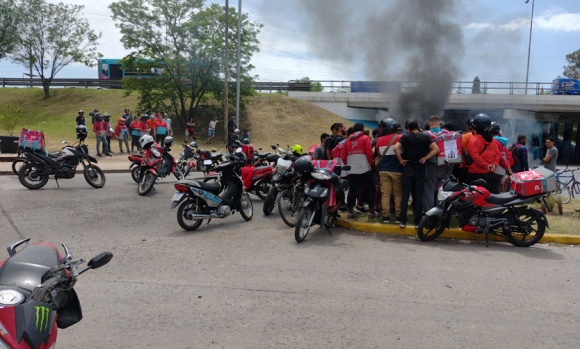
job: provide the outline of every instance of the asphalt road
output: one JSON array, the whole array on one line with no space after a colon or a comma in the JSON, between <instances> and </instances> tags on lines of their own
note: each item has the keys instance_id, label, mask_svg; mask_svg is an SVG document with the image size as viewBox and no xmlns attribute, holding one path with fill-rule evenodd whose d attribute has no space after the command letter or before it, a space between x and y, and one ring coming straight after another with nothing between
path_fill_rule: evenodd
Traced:
<instances>
[{"instance_id":1,"label":"asphalt road","mask_svg":"<svg viewBox=\"0 0 580 349\"><path fill-rule=\"evenodd\" d=\"M330 235L323 230L314 230L301 245L294 241L293 232L277 216L263 217L261 201L254 196L254 219L246 223L239 214L203 225L197 232L184 232L176 222L176 211L169 208L174 181L162 180L150 196L137 196L136 184L125 174L108 174L104 189L92 189L82 177L60 181L61 189L52 180L42 190L29 190L22 187L15 176L0 176L0 246L6 246L23 237L67 244L78 258L90 258L102 251L111 251L116 255L108 266L81 275L76 287L84 312L84 321L60 332L57 346L64 348L574 348L580 347L580 291L580 247L539 244L530 248L518 248L506 243L465 242L442 240L423 244L418 239L349 232L335 227Z\"/></svg>"}]
</instances>

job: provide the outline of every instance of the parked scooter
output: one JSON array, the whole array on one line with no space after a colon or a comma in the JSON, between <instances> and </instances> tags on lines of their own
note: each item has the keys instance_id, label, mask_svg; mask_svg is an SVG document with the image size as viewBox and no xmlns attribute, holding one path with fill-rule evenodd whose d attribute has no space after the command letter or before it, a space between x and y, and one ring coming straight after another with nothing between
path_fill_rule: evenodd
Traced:
<instances>
[{"instance_id":1,"label":"parked scooter","mask_svg":"<svg viewBox=\"0 0 580 349\"><path fill-rule=\"evenodd\" d=\"M487 183L483 180L476 180L468 185L456 183L455 178L451 177L440 186L437 195L438 205L426 212L418 227L418 237L424 241L432 241L441 235L445 229L449 228L452 216L456 217L462 231L485 234L487 247L489 234L494 234L502 236L513 245L520 247L529 247L541 240L548 225L547 219L541 211L528 207L528 205L541 199L546 193L529 196L514 195L510 193L492 194L486 189Z\"/></svg>"},{"instance_id":2,"label":"parked scooter","mask_svg":"<svg viewBox=\"0 0 580 349\"><path fill-rule=\"evenodd\" d=\"M311 161L309 156L304 156L295 161L294 167L295 171L303 176L301 181L307 183L304 194L305 200L296 222L295 231L295 240L300 243L306 238L313 225L318 224L328 229L333 226L336 220L339 216L338 209L344 202L344 193L348 188L348 181L340 178L339 175L342 170L348 171L351 167L349 165L339 166L337 160L317 160Z\"/></svg>"},{"instance_id":3,"label":"parked scooter","mask_svg":"<svg viewBox=\"0 0 580 349\"><path fill-rule=\"evenodd\" d=\"M263 210L264 215L268 216L272 213L279 198L279 193L285 190L291 189L295 183L295 179L297 176L293 169L293 161L286 156L285 158L278 158L276 165L276 171L272 178L272 184L268 192L264 201Z\"/></svg>"},{"instance_id":4,"label":"parked scooter","mask_svg":"<svg viewBox=\"0 0 580 349\"><path fill-rule=\"evenodd\" d=\"M180 226L187 231L193 231L199 228L204 219L208 220L227 217L238 211L247 222L253 218L253 206L250 198L244 187L240 174L240 170L246 163L247 159L240 149L233 155L228 155L229 159L214 167L214 171L220 172L224 183L223 187L219 182L208 183L191 180L185 180L175 184L176 193L172 199L172 208L178 207L177 220Z\"/></svg>"},{"instance_id":5,"label":"parked scooter","mask_svg":"<svg viewBox=\"0 0 580 349\"><path fill-rule=\"evenodd\" d=\"M164 148L155 143L152 136L148 135L143 135L139 140L140 145L144 152L143 159L140 169L138 188L139 195L145 195L151 191L158 178L163 178L172 173L179 180L186 178L177 166L174 157L170 154L172 142L174 141L173 137L166 137L164 140Z\"/></svg>"},{"instance_id":6,"label":"parked scooter","mask_svg":"<svg viewBox=\"0 0 580 349\"><path fill-rule=\"evenodd\" d=\"M109 252L104 252L91 259L84 270L79 270L79 266L83 263L83 259L73 261L73 255L66 245L62 244L66 254L63 258L55 245L44 242L33 243L17 251L18 247L28 242L29 238L17 242L8 248L9 258L0 261L0 348L54 348L56 344L58 329L63 329L78 323L82 318L81 306L77 294L73 288L79 275L90 269L96 269L105 265L112 259L113 254Z\"/></svg>"}]
</instances>

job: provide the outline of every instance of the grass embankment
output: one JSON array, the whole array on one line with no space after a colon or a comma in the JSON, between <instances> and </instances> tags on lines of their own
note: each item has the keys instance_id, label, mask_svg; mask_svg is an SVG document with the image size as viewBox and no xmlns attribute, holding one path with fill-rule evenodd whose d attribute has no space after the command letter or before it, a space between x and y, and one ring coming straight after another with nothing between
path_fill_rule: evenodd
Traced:
<instances>
[{"instance_id":1,"label":"grass embankment","mask_svg":"<svg viewBox=\"0 0 580 349\"><path fill-rule=\"evenodd\" d=\"M75 141L75 120L78 110L83 109L90 124L89 112L96 108L102 113L108 112L111 116L113 127L125 108L135 111L138 101L135 94L125 98L122 90L68 89L51 89L51 97L44 100L42 88L0 88L0 105L10 104L12 110L19 108L23 114L13 134L17 137L22 128L40 129L45 133L49 150L61 149L60 140ZM257 150L261 147L270 151L270 144L278 144L282 147L300 143L306 151L311 144L319 143L319 137L322 132L330 133L330 125L336 122L342 122L349 126L353 125L347 120L304 101L293 99L281 94L259 94L249 99L247 110L240 115L240 130L249 129L251 140ZM214 116L223 119L223 112L216 101L200 109L196 118L198 143L202 149L215 149L221 151L225 148L223 123L217 123L216 136L210 146L206 145L208 121ZM177 142L184 141L184 132L180 130L174 134ZM94 135L89 132L88 144L94 143ZM0 135L9 135L5 130L0 130Z\"/></svg>"}]
</instances>

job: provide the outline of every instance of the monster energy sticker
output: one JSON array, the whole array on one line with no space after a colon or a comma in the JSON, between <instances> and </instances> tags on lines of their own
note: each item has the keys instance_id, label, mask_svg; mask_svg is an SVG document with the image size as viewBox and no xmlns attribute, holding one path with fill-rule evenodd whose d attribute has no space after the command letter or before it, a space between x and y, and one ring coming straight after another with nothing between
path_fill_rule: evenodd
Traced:
<instances>
[{"instance_id":1,"label":"monster energy sticker","mask_svg":"<svg viewBox=\"0 0 580 349\"><path fill-rule=\"evenodd\" d=\"M36 312L36 331L41 332L48 329L50 310L48 307L42 306L35 306Z\"/></svg>"}]
</instances>

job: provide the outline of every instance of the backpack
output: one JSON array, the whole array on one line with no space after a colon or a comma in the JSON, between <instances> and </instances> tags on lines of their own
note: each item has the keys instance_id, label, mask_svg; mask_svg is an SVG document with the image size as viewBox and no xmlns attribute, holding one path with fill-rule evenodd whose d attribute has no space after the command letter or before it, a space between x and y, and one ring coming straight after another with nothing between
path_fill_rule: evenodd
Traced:
<instances>
[{"instance_id":1,"label":"backpack","mask_svg":"<svg viewBox=\"0 0 580 349\"><path fill-rule=\"evenodd\" d=\"M517 164L518 160L518 158L515 153L516 149L521 146L523 145L519 143L514 143L509 149L508 154L507 152L507 157L512 167Z\"/></svg>"}]
</instances>

